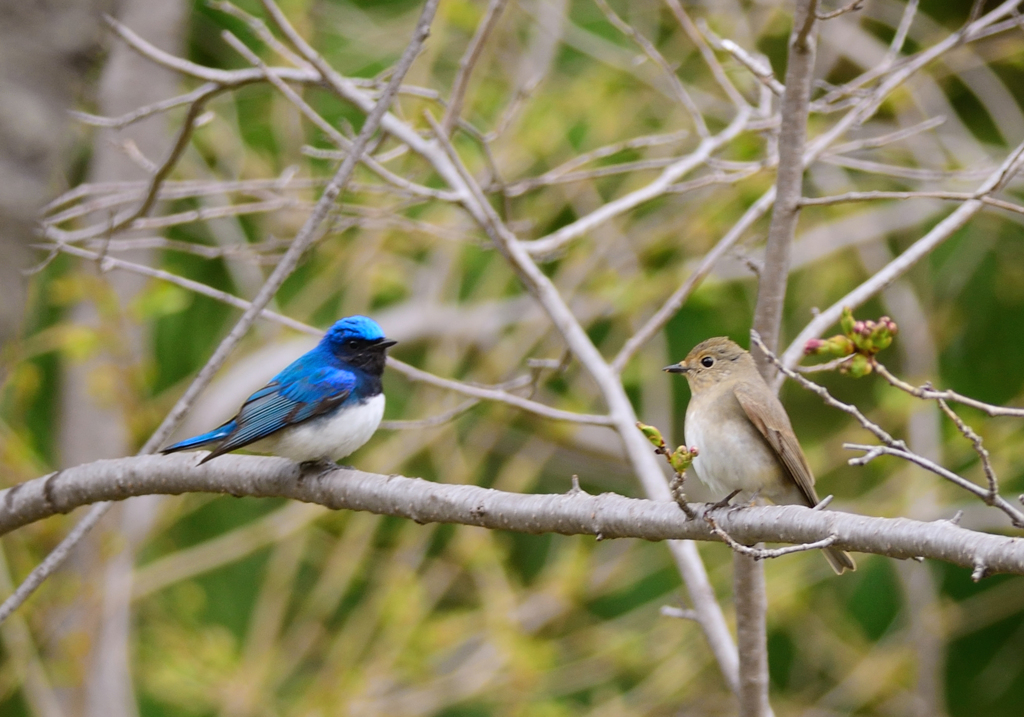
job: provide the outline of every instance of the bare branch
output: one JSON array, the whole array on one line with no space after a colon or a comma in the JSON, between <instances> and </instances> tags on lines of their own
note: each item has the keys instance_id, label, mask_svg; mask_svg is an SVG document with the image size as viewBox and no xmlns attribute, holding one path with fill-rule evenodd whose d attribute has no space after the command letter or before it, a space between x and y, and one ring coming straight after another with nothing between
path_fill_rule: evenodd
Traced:
<instances>
[{"instance_id":1,"label":"bare branch","mask_svg":"<svg viewBox=\"0 0 1024 717\"><path fill-rule=\"evenodd\" d=\"M889 433L866 417L856 406L838 401L823 386L812 382L786 366L783 361L769 352L758 334L752 331L752 342L762 350L779 371L781 375L792 379L804 388L817 394L829 405L853 416L866 429L875 435L885 445L875 446L848 443L843 445L846 448L865 451L867 455L847 461L852 465L863 465L881 455L891 455L903 458L928 470L980 498L987 504L1004 512L1016 527L1024 527L1024 513L1000 496L980 487L930 460L911 451L904 441L893 438Z\"/></svg>"},{"instance_id":2,"label":"bare branch","mask_svg":"<svg viewBox=\"0 0 1024 717\"><path fill-rule=\"evenodd\" d=\"M743 131L750 117L750 110L745 108L737 114L730 124L718 134L705 138L693 152L667 167L657 178L644 187L603 205L589 214L563 227L547 236L524 244L525 250L531 255L542 259L552 255L571 241L589 232L610 219L664 194L673 184L705 162L716 151Z\"/></svg>"},{"instance_id":3,"label":"bare branch","mask_svg":"<svg viewBox=\"0 0 1024 717\"><path fill-rule=\"evenodd\" d=\"M836 145L823 154L826 156L831 156L837 154L842 154L865 149L876 148L904 140L910 137L930 130L942 125L947 121L945 116L936 116L896 131L877 136L864 138Z\"/></svg>"},{"instance_id":4,"label":"bare branch","mask_svg":"<svg viewBox=\"0 0 1024 717\"><path fill-rule=\"evenodd\" d=\"M112 118L104 117L80 111L72 111L71 115L86 125L116 129L121 129L145 118L180 106L191 105L197 102L206 100L224 90L218 83L209 82L188 93L143 106L121 116Z\"/></svg>"},{"instance_id":5,"label":"bare branch","mask_svg":"<svg viewBox=\"0 0 1024 717\"><path fill-rule=\"evenodd\" d=\"M832 545L837 537L834 533L821 540L810 543L795 545L777 549L767 549L760 547L753 547L741 544L735 540L726 532L720 528L712 515L707 515L706 520L711 527L714 534L718 537L735 552L756 561L778 558L789 554L826 548Z\"/></svg>"},{"instance_id":6,"label":"bare branch","mask_svg":"<svg viewBox=\"0 0 1024 717\"><path fill-rule=\"evenodd\" d=\"M469 399L446 411L423 419L395 420L382 420L378 429L387 430L411 430L434 427L448 423L467 411L479 403L479 399Z\"/></svg>"},{"instance_id":7,"label":"bare branch","mask_svg":"<svg viewBox=\"0 0 1024 717\"><path fill-rule=\"evenodd\" d=\"M303 59L294 53L283 43L278 40L270 31L262 20L242 10L232 3L225 0L212 0L209 4L213 8L242 20L257 37L281 57L295 66L304 69L312 69Z\"/></svg>"},{"instance_id":8,"label":"bare branch","mask_svg":"<svg viewBox=\"0 0 1024 717\"><path fill-rule=\"evenodd\" d=\"M985 403L950 390L939 390L934 388L929 384L917 387L903 381L894 375L882 364L876 360L873 365L876 372L888 381L892 385L918 398L957 402L984 412L991 416L1007 416L1024 418L1024 408L1006 407Z\"/></svg>"},{"instance_id":9,"label":"bare branch","mask_svg":"<svg viewBox=\"0 0 1024 717\"><path fill-rule=\"evenodd\" d=\"M705 520L686 520L674 502L633 499L610 493L591 495L581 491L558 494L516 494L468 485L444 484L412 478L380 475L341 468L317 475L303 474L299 465L285 459L227 454L198 467L200 452L97 461L26 482L0 492L0 535L92 502L121 500L138 495L197 492L264 497L282 497L339 509L359 510L408 518L420 523L449 522L517 532L600 535L604 538L637 538L647 540L719 540ZM1012 538L964 529L947 520L924 522L901 518L881 518L792 506L763 506L714 512L715 523L742 544L768 542L807 545L834 537L833 547L903 559L921 557L941 560L970 569L982 564L987 574L1002 573L1024 574L1024 538ZM694 504L703 514L709 506Z\"/></svg>"},{"instance_id":10,"label":"bare branch","mask_svg":"<svg viewBox=\"0 0 1024 717\"><path fill-rule=\"evenodd\" d=\"M700 52L705 62L712 73L716 81L737 108L740 109L748 104L742 95L728 77L712 51L704 37L677 0L666 0L666 4L671 10L684 31Z\"/></svg>"},{"instance_id":11,"label":"bare branch","mask_svg":"<svg viewBox=\"0 0 1024 717\"><path fill-rule=\"evenodd\" d=\"M687 111L694 123L698 134L702 139L711 136L707 126L698 108L672 68L661 54L647 38L626 22L607 4L606 0L594 0L611 24L640 46L644 53L662 69L677 99Z\"/></svg>"},{"instance_id":12,"label":"bare branch","mask_svg":"<svg viewBox=\"0 0 1024 717\"><path fill-rule=\"evenodd\" d=\"M715 47L731 55L747 69L776 96L781 97L785 91L784 85L776 79L771 68L764 65L732 40L720 38L710 30L705 23L701 23L701 29Z\"/></svg>"},{"instance_id":13,"label":"bare branch","mask_svg":"<svg viewBox=\"0 0 1024 717\"><path fill-rule=\"evenodd\" d=\"M830 307L817 315L800 333L781 356L782 364L790 368L800 362L807 339L818 337L824 330L837 321L844 307L856 308L897 279L962 226L986 204L978 197L965 202L924 236L886 266ZM1020 143L1008 156L996 171L991 174L975 193L980 197L998 189L1012 174L1024 153L1024 143Z\"/></svg>"},{"instance_id":14,"label":"bare branch","mask_svg":"<svg viewBox=\"0 0 1024 717\"><path fill-rule=\"evenodd\" d=\"M959 415L954 412L944 400L939 399L938 404L947 417L956 425L961 434L971 442L974 449L981 461L988 484L989 498L993 500L998 496L998 480L991 462L989 452L984 447L981 437L968 426Z\"/></svg>"},{"instance_id":15,"label":"bare branch","mask_svg":"<svg viewBox=\"0 0 1024 717\"><path fill-rule=\"evenodd\" d=\"M555 420L594 425L613 426L616 422L609 416L584 414L556 409L537 402L507 392L503 390L475 385L439 377L411 366L392 357L388 357L388 365L411 380L447 389L472 397L506 403L539 416Z\"/></svg>"},{"instance_id":16,"label":"bare branch","mask_svg":"<svg viewBox=\"0 0 1024 717\"><path fill-rule=\"evenodd\" d=\"M760 197L702 260L699 266L636 333L628 339L611 364L614 370L621 372L633 357L657 332L661 330L683 305L687 299L712 270L715 264L731 250L747 230L771 208L775 197L774 186Z\"/></svg>"},{"instance_id":17,"label":"bare branch","mask_svg":"<svg viewBox=\"0 0 1024 717\"><path fill-rule=\"evenodd\" d=\"M687 129L672 133L642 136L604 146L578 155L538 177L518 181L507 186L506 193L510 196L518 196L536 187L551 184L580 167L590 162L610 156L626 150L671 144L681 141L691 134Z\"/></svg>"},{"instance_id":18,"label":"bare branch","mask_svg":"<svg viewBox=\"0 0 1024 717\"><path fill-rule=\"evenodd\" d=\"M775 185L776 195L765 251L765 263L758 282L758 298L755 309L754 326L770 349L774 350L777 343L790 263L791 247L799 215L804 167L803 160L817 40L813 37L817 0L800 0L796 5L793 30L790 40L786 76L786 90L782 99L778 173ZM770 384L775 372L766 356L755 350L754 355L760 371Z\"/></svg>"},{"instance_id":19,"label":"bare branch","mask_svg":"<svg viewBox=\"0 0 1024 717\"><path fill-rule=\"evenodd\" d=\"M113 506L113 502L96 502L83 519L79 521L71 531L22 582L0 605L0 625L31 596L53 572L61 566L73 549ZM5 498L10 494L5 492Z\"/></svg>"},{"instance_id":20,"label":"bare branch","mask_svg":"<svg viewBox=\"0 0 1024 717\"><path fill-rule=\"evenodd\" d=\"M815 15L818 20L825 21L830 20L845 14L863 9L863 4L864 0L853 0L847 4L837 9L836 10L824 13L816 12Z\"/></svg>"},{"instance_id":21,"label":"bare branch","mask_svg":"<svg viewBox=\"0 0 1024 717\"><path fill-rule=\"evenodd\" d=\"M460 116L469 80L483 50L487 40L500 18L506 4L508 0L490 0L483 18L480 22L466 50L459 63L459 69L453 84L448 105L441 121L441 125L445 132L450 135Z\"/></svg>"},{"instance_id":22,"label":"bare branch","mask_svg":"<svg viewBox=\"0 0 1024 717\"><path fill-rule=\"evenodd\" d=\"M902 50L911 25L917 12L919 0L908 0L896 32L891 42L885 62L886 65L891 65Z\"/></svg>"}]
</instances>

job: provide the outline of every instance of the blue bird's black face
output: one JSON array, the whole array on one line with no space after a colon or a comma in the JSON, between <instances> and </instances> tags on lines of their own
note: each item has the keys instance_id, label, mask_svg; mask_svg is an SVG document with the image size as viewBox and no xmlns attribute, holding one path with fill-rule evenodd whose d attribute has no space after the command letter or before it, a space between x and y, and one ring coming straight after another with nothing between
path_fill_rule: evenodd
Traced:
<instances>
[{"instance_id":1,"label":"blue bird's black face","mask_svg":"<svg viewBox=\"0 0 1024 717\"><path fill-rule=\"evenodd\" d=\"M387 348L398 342L386 338L380 326L373 320L363 316L351 316L336 322L326 334L325 339L334 354L354 368L359 368L378 376L383 372Z\"/></svg>"}]
</instances>

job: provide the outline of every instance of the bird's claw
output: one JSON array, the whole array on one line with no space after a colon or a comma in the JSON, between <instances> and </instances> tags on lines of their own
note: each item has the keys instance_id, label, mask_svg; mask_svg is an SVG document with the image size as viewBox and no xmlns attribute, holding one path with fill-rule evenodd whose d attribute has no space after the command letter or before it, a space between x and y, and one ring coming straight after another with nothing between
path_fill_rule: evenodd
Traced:
<instances>
[{"instance_id":1,"label":"bird's claw","mask_svg":"<svg viewBox=\"0 0 1024 717\"><path fill-rule=\"evenodd\" d=\"M730 501L741 491L738 489L729 493L726 497L711 505L708 510L713 511L725 508L730 507Z\"/></svg>"},{"instance_id":2,"label":"bird's claw","mask_svg":"<svg viewBox=\"0 0 1024 717\"><path fill-rule=\"evenodd\" d=\"M308 476L318 478L330 472L339 469L337 464L325 458L314 459L316 460L305 461L300 463L300 480Z\"/></svg>"}]
</instances>

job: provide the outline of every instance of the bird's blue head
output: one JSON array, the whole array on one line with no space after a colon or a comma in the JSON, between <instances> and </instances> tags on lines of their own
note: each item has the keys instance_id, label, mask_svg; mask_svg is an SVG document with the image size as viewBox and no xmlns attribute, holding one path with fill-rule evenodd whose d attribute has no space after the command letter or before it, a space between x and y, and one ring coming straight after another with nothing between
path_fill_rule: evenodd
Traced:
<instances>
[{"instance_id":1,"label":"bird's blue head","mask_svg":"<svg viewBox=\"0 0 1024 717\"><path fill-rule=\"evenodd\" d=\"M336 356L352 366L360 368L377 375L381 374L384 366L386 349L398 342L386 338L380 325L368 317L356 315L344 318L336 322L327 332L320 343L325 346Z\"/></svg>"}]
</instances>

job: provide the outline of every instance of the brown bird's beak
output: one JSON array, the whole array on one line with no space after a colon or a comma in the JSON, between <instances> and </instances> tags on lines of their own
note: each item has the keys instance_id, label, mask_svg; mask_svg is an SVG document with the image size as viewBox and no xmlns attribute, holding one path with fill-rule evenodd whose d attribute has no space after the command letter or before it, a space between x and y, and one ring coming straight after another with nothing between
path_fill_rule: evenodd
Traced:
<instances>
[{"instance_id":1,"label":"brown bird's beak","mask_svg":"<svg viewBox=\"0 0 1024 717\"><path fill-rule=\"evenodd\" d=\"M671 373L685 373L689 371L689 367L682 362L678 364L671 365L664 368L663 371Z\"/></svg>"}]
</instances>

